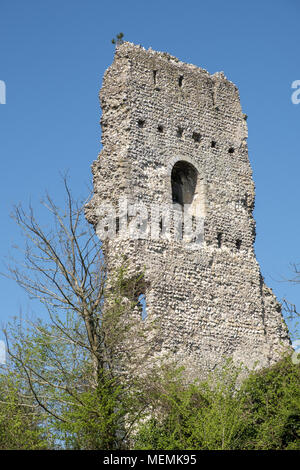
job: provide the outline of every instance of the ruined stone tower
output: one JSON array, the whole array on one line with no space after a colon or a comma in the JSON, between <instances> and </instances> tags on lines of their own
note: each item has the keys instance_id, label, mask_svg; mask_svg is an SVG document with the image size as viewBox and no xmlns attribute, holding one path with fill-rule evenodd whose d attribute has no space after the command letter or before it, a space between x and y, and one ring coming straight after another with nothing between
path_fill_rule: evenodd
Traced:
<instances>
[{"instance_id":1,"label":"ruined stone tower","mask_svg":"<svg viewBox=\"0 0 300 470\"><path fill-rule=\"evenodd\" d=\"M262 367L278 360L282 351L289 347L289 340L280 305L271 290L264 283L254 251L255 225L252 214L254 206L254 185L248 157L246 115L242 114L237 87L221 73L210 74L206 71L193 65L183 63L168 54L145 49L126 42L117 47L113 64L106 71L100 96L103 114L101 120L103 149L93 165L94 197L87 207L87 219L97 227L103 218L103 206L114 207L112 227L104 229L111 235L102 237L105 257L110 271L119 263L122 255L126 256L134 273L145 271L146 288L139 293L145 295L147 318L159 317L161 321L158 348L162 351L169 351L178 363L182 363L194 370L210 370L228 356L251 367L257 360ZM191 243L196 238L174 236L176 224L184 228L185 222L175 218L185 211L186 203L193 224L200 219L204 222L203 231L198 238L198 243ZM134 211L119 207L122 199L136 205ZM142 208L138 222L133 220L138 211L139 203ZM169 215L172 220L168 233Z\"/></svg>"}]
</instances>

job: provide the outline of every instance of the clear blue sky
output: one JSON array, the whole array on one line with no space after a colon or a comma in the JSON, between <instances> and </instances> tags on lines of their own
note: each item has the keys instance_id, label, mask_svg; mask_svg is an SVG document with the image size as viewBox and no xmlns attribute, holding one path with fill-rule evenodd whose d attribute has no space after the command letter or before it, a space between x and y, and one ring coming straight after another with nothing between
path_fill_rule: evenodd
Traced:
<instances>
[{"instance_id":1,"label":"clear blue sky","mask_svg":"<svg viewBox=\"0 0 300 470\"><path fill-rule=\"evenodd\" d=\"M300 106L291 103L291 85L294 80L300 80L300 26L300 4L298 0L216 0L212 1L190 0L115 1L77 0L0 0L0 79L5 81L7 89L7 103L0 106L0 129L1 199L0 262L4 261L13 243L20 243L18 232L9 216L13 204L21 202L37 205L46 188L61 203L62 193L60 173L68 170L74 192L82 196L91 182L90 166L100 150L100 111L98 95L104 71L113 59L114 48L110 39L122 30L129 41L173 54L182 60L202 67L213 73L220 70L239 87L243 112L248 114L249 140L249 154L256 186L256 201L255 216L257 224L256 254L268 285L273 288L279 299L286 297L300 308L300 286L281 281L292 276L290 263L300 263L300 220L299 216L300 184ZM31 305L25 294L11 281L0 278L1 298L1 320L5 321L22 310L26 313L31 311ZM36 304L35 313L40 314Z\"/></svg>"}]
</instances>

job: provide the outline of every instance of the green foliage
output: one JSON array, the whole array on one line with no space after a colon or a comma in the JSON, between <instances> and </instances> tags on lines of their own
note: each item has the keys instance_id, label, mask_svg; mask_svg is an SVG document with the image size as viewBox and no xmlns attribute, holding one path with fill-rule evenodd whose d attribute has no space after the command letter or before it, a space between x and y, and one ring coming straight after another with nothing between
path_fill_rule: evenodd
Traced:
<instances>
[{"instance_id":1,"label":"green foliage","mask_svg":"<svg viewBox=\"0 0 300 470\"><path fill-rule=\"evenodd\" d=\"M1 376L0 391L0 449L29 449L52 448L54 442L67 449L97 449L112 450L116 449L171 450L234 450L299 449L300 398L299 387L299 365L292 363L290 357L285 357L275 365L258 372L251 372L243 382L240 375L246 371L235 368L231 362L210 376L206 381L186 383L183 369L179 370L170 366L160 367L144 375L139 381L112 374L109 368L103 369L96 388L87 380L93 370L87 360L81 367L73 369L73 375L59 377L58 369L52 370L48 361L47 381L57 378L56 387L45 383L40 391L31 377L37 397L44 397L43 405L51 410L50 415L36 403L20 370L15 369L14 374ZM49 361L48 346L38 338L27 343L29 360L35 368L38 364L38 358ZM70 353L64 358L64 347L58 359L58 347L55 360L67 360Z\"/></svg>"},{"instance_id":2,"label":"green foliage","mask_svg":"<svg viewBox=\"0 0 300 470\"><path fill-rule=\"evenodd\" d=\"M48 195L45 206L55 219L52 229L42 229L31 210L27 213L20 207L15 209L15 217L27 240L23 273L18 266L10 268L11 275L33 298L38 299L50 315L47 323L37 320L31 323L15 320L5 330L8 346L9 360L6 368L0 374L0 449L125 449L182 450L215 449L299 449L300 398L299 393L299 364L294 364L288 356L274 366L258 372L251 372L245 380L245 370L234 367L231 361L208 377L206 381L187 382L184 370L152 360L159 322L150 318L142 322L138 301L139 295L147 289L143 273L131 272L125 260L121 260L115 272L106 273L101 249L93 231L86 227L84 216L84 206L74 201L65 179L67 199L66 211L61 211ZM122 42L123 33L116 38Z\"/></svg>"},{"instance_id":3,"label":"green foliage","mask_svg":"<svg viewBox=\"0 0 300 470\"><path fill-rule=\"evenodd\" d=\"M153 449L157 450L168 449L183 449L187 450L200 449L210 450L215 449L234 449L238 447L241 434L246 424L242 419L243 415L243 404L238 400L235 392L239 373L232 366L227 365L224 369L220 371L220 375L212 377L207 381L184 385L183 378L180 372L175 373L172 379L166 381L166 390L157 399L158 408L154 409L153 417L142 426L136 438L135 449Z\"/></svg>"},{"instance_id":4,"label":"green foliage","mask_svg":"<svg viewBox=\"0 0 300 470\"><path fill-rule=\"evenodd\" d=\"M252 449L300 449L300 368L299 364L293 364L290 357L285 357L272 367L263 370L257 373L252 373L244 383L239 395L245 400L245 409L249 417L249 422L245 445L245 447Z\"/></svg>"},{"instance_id":5,"label":"green foliage","mask_svg":"<svg viewBox=\"0 0 300 470\"><path fill-rule=\"evenodd\" d=\"M143 397L137 386L136 377L130 369L136 371L142 366L144 355L148 354L151 345L146 332L153 328L151 322L143 323L137 306L139 289L143 287L143 274L129 273L125 260L120 260L119 267L107 274L99 241L93 229L87 225L84 214L84 204L74 200L65 178L66 204L62 211L48 194L43 204L55 221L48 227L41 226L31 206L27 212L20 206L14 209L14 218L26 237L25 263L15 262L9 268L10 275L33 298L40 302L49 315L47 322L36 320L25 323L22 319L12 321L4 330L8 342L9 372L11 377L18 377L17 389L26 389L29 398L39 412L42 428L47 430L49 439L58 447L98 449L118 449L124 447L128 432L138 417L142 416L144 407Z\"/></svg>"},{"instance_id":6,"label":"green foliage","mask_svg":"<svg viewBox=\"0 0 300 470\"><path fill-rule=\"evenodd\" d=\"M173 450L177 449L194 450L204 450L251 449L255 450L268 449L300 449L299 430L300 417L299 372L299 365L293 364L290 358L286 357L273 367L257 372L252 372L240 386L241 371L228 364L222 371L205 382L184 386L180 376L175 376L173 381L167 383L165 392L156 397L156 404L148 421L142 424L137 432L134 445L135 449Z\"/></svg>"},{"instance_id":7,"label":"green foliage","mask_svg":"<svg viewBox=\"0 0 300 470\"><path fill-rule=\"evenodd\" d=\"M143 276L139 275L128 278L127 268L122 264L116 275L111 277L110 286L105 293L107 308L98 311L99 320L97 362L97 367L86 338L84 318L68 310L64 316L51 314L52 322L48 324L38 320L24 328L24 323L16 320L6 327L5 333L10 340L9 352L11 376L19 377L19 386L27 389L31 400L39 410L42 425L48 429L48 436L60 447L72 449L124 449L128 431L137 418L141 416L145 405L136 378L126 371L126 364L138 367L136 355L140 360L148 351L145 342L145 328L140 332L139 326L143 326L141 320L133 311L136 305L135 294L137 286L142 282ZM142 341L143 352L139 349L139 341ZM32 441L28 439L29 449Z\"/></svg>"},{"instance_id":8,"label":"green foliage","mask_svg":"<svg viewBox=\"0 0 300 470\"><path fill-rule=\"evenodd\" d=\"M126 413L124 406L124 401L119 399L122 393L122 387L114 381L106 378L96 391L92 390L82 393L75 397L73 402L65 409L64 416L64 421L59 425L67 448L72 449L96 449L111 450L120 448L120 440L123 436L121 434L124 424L124 417Z\"/></svg>"},{"instance_id":9,"label":"green foliage","mask_svg":"<svg viewBox=\"0 0 300 470\"><path fill-rule=\"evenodd\" d=\"M21 390L17 378L6 374L0 375L0 450L26 450L30 449L34 450L50 448L51 443L46 434L47 430L46 427L41 427L42 420L37 406L28 398L28 394L21 394Z\"/></svg>"},{"instance_id":10,"label":"green foliage","mask_svg":"<svg viewBox=\"0 0 300 470\"><path fill-rule=\"evenodd\" d=\"M121 44L125 41L123 39L124 35L121 31L119 34L117 34L116 38L114 38L111 40L112 44L117 45Z\"/></svg>"}]
</instances>

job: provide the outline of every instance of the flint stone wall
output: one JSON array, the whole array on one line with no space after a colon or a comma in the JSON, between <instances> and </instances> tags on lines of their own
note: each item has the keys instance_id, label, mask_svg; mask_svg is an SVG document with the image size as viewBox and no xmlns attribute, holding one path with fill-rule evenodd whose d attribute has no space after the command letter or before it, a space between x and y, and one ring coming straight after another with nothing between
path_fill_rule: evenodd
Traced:
<instances>
[{"instance_id":1,"label":"flint stone wall","mask_svg":"<svg viewBox=\"0 0 300 470\"><path fill-rule=\"evenodd\" d=\"M197 250L189 250L183 240L152 239L150 233L143 239L116 237L102 242L109 271L119 264L124 254L128 259L133 273L145 272L146 288L147 322L158 317L161 323L156 352L169 352L176 362L185 364L196 375L202 370L211 370L228 356L251 367L258 361L260 368L278 360L282 352L289 348L290 342L279 304L273 293L265 284L254 252L255 226L253 215L255 193L251 169L248 157L246 116L241 111L238 88L221 73L210 74L201 68L181 62L172 56L128 43L117 46L113 63L105 73L100 98L103 115L101 120L103 149L93 165L94 196L86 208L87 219L97 227L99 220L99 208L105 201L117 208L120 197L143 202L150 211L153 204L172 205L171 173L177 161L189 162L197 171L199 187L197 196L199 209L204 220L204 240Z\"/></svg>"}]
</instances>

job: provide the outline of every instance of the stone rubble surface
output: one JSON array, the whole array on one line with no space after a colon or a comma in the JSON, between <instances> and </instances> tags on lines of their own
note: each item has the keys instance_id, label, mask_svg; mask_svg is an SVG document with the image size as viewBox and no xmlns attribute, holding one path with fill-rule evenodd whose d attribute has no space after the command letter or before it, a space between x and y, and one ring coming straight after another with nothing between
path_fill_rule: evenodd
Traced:
<instances>
[{"instance_id":1,"label":"stone rubble surface","mask_svg":"<svg viewBox=\"0 0 300 470\"><path fill-rule=\"evenodd\" d=\"M103 241L103 249L109 272L121 263L123 254L128 260L133 274L145 272L146 290L147 322L159 317L160 325L157 352L169 352L178 364L184 364L195 377L202 371L211 371L228 356L252 368L257 363L259 367L267 366L277 361L282 353L290 348L290 342L279 304L274 294L265 284L254 252L255 226L253 215L255 192L248 155L246 118L241 109L238 88L221 73L211 75L206 71L193 65L186 64L167 54L153 51L125 42L117 47L113 64L106 70L100 95L102 114L101 120L103 149L92 167L94 186L94 196L85 209L87 220L96 226L99 220L98 208L106 201L117 208L120 196L131 201L142 201L150 211L153 204L172 205L171 173L176 162L184 161L193 165L198 175L198 202L204 221L204 243L196 250L189 250L182 240L151 239L150 235L143 239L123 239L119 237Z\"/></svg>"}]
</instances>

